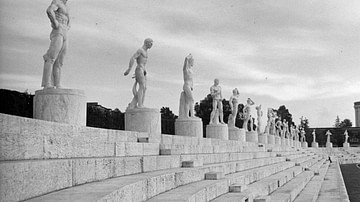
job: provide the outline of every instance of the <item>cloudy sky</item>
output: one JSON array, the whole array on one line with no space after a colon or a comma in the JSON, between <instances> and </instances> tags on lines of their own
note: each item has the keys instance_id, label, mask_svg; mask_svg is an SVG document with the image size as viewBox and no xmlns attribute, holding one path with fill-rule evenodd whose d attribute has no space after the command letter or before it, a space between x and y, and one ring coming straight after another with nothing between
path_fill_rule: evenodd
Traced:
<instances>
[{"instance_id":1,"label":"cloudy sky","mask_svg":"<svg viewBox=\"0 0 360 202\"><path fill-rule=\"evenodd\" d=\"M332 126L337 115L342 119L348 118L354 123L354 102L360 100L360 1L356 0L319 1L301 0L223 0L219 1L201 0L148 0L136 1L114 0L68 0L72 24L69 34L69 49L64 64L62 81L65 88L84 89L88 101L95 101L108 108L118 108L123 112L132 98L131 89L134 81L130 76L124 77L123 73L128 66L129 59L136 50L141 47L144 39L150 36L154 41L154 46L149 51L148 70L148 88L145 106L153 108L170 107L177 115L179 95L182 89L182 67L185 56L192 52L195 60L194 73L194 96L196 101L200 101L208 94L214 78L219 78L225 99L229 99L233 88L239 88L242 104L249 97L262 106L265 112L268 107L277 108L281 105L285 105L293 115L296 124L301 116L308 117L311 127ZM50 24L45 12L51 1L44 0L0 0L0 87L13 90L34 92L40 88L43 66L42 57L49 45Z\"/></svg>"}]
</instances>

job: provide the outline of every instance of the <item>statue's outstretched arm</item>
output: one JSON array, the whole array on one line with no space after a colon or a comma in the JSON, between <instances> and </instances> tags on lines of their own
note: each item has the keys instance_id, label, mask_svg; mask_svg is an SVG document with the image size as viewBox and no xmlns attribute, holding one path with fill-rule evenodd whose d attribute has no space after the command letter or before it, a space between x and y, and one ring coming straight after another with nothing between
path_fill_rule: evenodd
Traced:
<instances>
[{"instance_id":1,"label":"statue's outstretched arm","mask_svg":"<svg viewBox=\"0 0 360 202\"><path fill-rule=\"evenodd\" d=\"M141 54L141 50L140 49L130 58L129 65L128 69L126 70L124 74L125 76L128 75L132 68L134 64L134 63L136 60Z\"/></svg>"}]
</instances>

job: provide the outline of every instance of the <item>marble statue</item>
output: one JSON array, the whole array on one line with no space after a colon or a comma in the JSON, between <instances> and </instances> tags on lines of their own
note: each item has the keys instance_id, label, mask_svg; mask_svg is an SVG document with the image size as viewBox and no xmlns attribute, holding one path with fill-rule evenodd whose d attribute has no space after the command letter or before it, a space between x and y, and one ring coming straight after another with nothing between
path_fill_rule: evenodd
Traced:
<instances>
[{"instance_id":1,"label":"marble statue","mask_svg":"<svg viewBox=\"0 0 360 202\"><path fill-rule=\"evenodd\" d=\"M276 135L280 137L282 136L282 125L283 125L281 120L279 118L276 122L275 126L276 130Z\"/></svg>"},{"instance_id":2,"label":"marble statue","mask_svg":"<svg viewBox=\"0 0 360 202\"><path fill-rule=\"evenodd\" d=\"M348 143L348 139L349 135L348 137L348 131L346 129L344 133L345 138L345 142L343 143Z\"/></svg>"},{"instance_id":3,"label":"marble statue","mask_svg":"<svg viewBox=\"0 0 360 202\"><path fill-rule=\"evenodd\" d=\"M328 130L325 135L327 135L327 143L330 143L330 136L332 135L330 131Z\"/></svg>"},{"instance_id":4,"label":"marble statue","mask_svg":"<svg viewBox=\"0 0 360 202\"><path fill-rule=\"evenodd\" d=\"M212 105L213 107L210 117L210 124L217 123L218 117L220 118L220 122L221 124L225 124L223 120L223 116L222 93L221 88L219 85L219 79L214 79L214 84L215 85L211 86L210 91L213 101Z\"/></svg>"},{"instance_id":5,"label":"marble statue","mask_svg":"<svg viewBox=\"0 0 360 202\"><path fill-rule=\"evenodd\" d=\"M253 120L251 115L251 111L252 105L256 104L249 98L247 100L247 104L245 105L243 110L244 114L244 118L243 129L246 131L248 131L248 123L250 120L250 131L253 131Z\"/></svg>"},{"instance_id":6,"label":"marble statue","mask_svg":"<svg viewBox=\"0 0 360 202\"><path fill-rule=\"evenodd\" d=\"M132 56L130 60L128 69L123 73L126 77L130 72L132 68L135 61L137 62L137 66L135 70L135 82L133 86L132 91L134 96L132 100L129 104L128 109L138 108L142 108L144 107L143 103L144 103L146 88L147 79L146 75L147 73L145 67L148 58L148 54L147 51L151 48L153 44L153 40L149 38L148 38L144 40L144 43L142 47L136 51L136 53ZM137 91L137 84L139 84L139 88Z\"/></svg>"},{"instance_id":7,"label":"marble statue","mask_svg":"<svg viewBox=\"0 0 360 202\"><path fill-rule=\"evenodd\" d=\"M257 124L258 122L257 130L258 134L260 134L261 120L262 115L263 117L263 112L261 110L261 105L257 106L255 108L257 112Z\"/></svg>"},{"instance_id":8,"label":"marble statue","mask_svg":"<svg viewBox=\"0 0 360 202\"><path fill-rule=\"evenodd\" d=\"M266 134L270 134L271 123L273 115L272 116L273 110L272 108L268 108L267 113L267 124L265 128L265 132Z\"/></svg>"},{"instance_id":9,"label":"marble statue","mask_svg":"<svg viewBox=\"0 0 360 202\"><path fill-rule=\"evenodd\" d=\"M282 132L282 137L287 138L289 138L289 128L288 123L286 119L284 119L283 122L283 132L282 130L283 134Z\"/></svg>"},{"instance_id":10,"label":"marble statue","mask_svg":"<svg viewBox=\"0 0 360 202\"><path fill-rule=\"evenodd\" d=\"M229 115L228 122L228 126L231 127L235 127L236 118L238 111L239 96L239 92L237 88L235 88L234 90L233 88L233 93L229 100L229 102L231 110L232 113Z\"/></svg>"},{"instance_id":11,"label":"marble statue","mask_svg":"<svg viewBox=\"0 0 360 202\"><path fill-rule=\"evenodd\" d=\"M298 127L295 126L294 130L295 136L295 140L298 141L299 141L299 131Z\"/></svg>"},{"instance_id":12,"label":"marble statue","mask_svg":"<svg viewBox=\"0 0 360 202\"><path fill-rule=\"evenodd\" d=\"M195 117L194 114L194 99L192 94L193 88L193 72L192 68L194 64L194 60L191 54L189 54L185 59L183 67L183 76L184 80L183 91L180 96L179 114L179 118L188 118Z\"/></svg>"},{"instance_id":13,"label":"marble statue","mask_svg":"<svg viewBox=\"0 0 360 202\"><path fill-rule=\"evenodd\" d=\"M70 28L70 19L68 9L66 4L68 0L52 0L50 5L46 11L51 23L52 31L50 35L50 44L49 48L46 53L43 57L44 61L44 65L42 81L42 85L41 85L44 89L51 88L61 88L61 81L60 83L61 75L61 70L66 52L67 48L67 33Z\"/></svg>"},{"instance_id":14,"label":"marble statue","mask_svg":"<svg viewBox=\"0 0 360 202\"><path fill-rule=\"evenodd\" d=\"M294 140L295 136L295 125L291 124L290 129L290 139Z\"/></svg>"},{"instance_id":15,"label":"marble statue","mask_svg":"<svg viewBox=\"0 0 360 202\"><path fill-rule=\"evenodd\" d=\"M306 141L306 139L305 134L306 134L304 129L302 128L300 132L301 138L301 140L300 140L302 143Z\"/></svg>"},{"instance_id":16,"label":"marble statue","mask_svg":"<svg viewBox=\"0 0 360 202\"><path fill-rule=\"evenodd\" d=\"M312 133L313 137L313 142L316 142L316 135L315 128Z\"/></svg>"},{"instance_id":17,"label":"marble statue","mask_svg":"<svg viewBox=\"0 0 360 202\"><path fill-rule=\"evenodd\" d=\"M270 124L270 128L269 133L272 135L276 135L276 122L275 122L278 117L277 116L275 112L273 110L272 112L272 116Z\"/></svg>"}]
</instances>

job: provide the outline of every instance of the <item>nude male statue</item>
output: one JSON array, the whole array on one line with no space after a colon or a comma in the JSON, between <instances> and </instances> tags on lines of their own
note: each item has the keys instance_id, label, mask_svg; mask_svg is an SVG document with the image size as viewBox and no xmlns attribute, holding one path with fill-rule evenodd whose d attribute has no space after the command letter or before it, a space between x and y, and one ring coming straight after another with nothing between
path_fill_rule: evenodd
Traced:
<instances>
[{"instance_id":1,"label":"nude male statue","mask_svg":"<svg viewBox=\"0 0 360 202\"><path fill-rule=\"evenodd\" d=\"M239 92L237 88L236 88L232 91L233 93L231 97L230 96L229 102L230 108L232 113L229 115L228 122L228 126L231 127L235 127L236 118L238 111L239 96Z\"/></svg>"},{"instance_id":2,"label":"nude male statue","mask_svg":"<svg viewBox=\"0 0 360 202\"><path fill-rule=\"evenodd\" d=\"M135 83L134 83L132 91L134 96L132 100L129 104L128 109L138 108L142 108L144 107L143 103L144 103L146 88L146 84L147 80L146 75L146 71L145 67L148 57L148 55L147 50L151 48L153 44L153 40L149 38L148 38L144 40L144 43L142 47L136 51L136 52L130 59L129 65L128 69L124 72L124 76L127 76L131 70L133 66L135 61L137 62L137 66L135 70ZM139 88L137 91L137 84L139 84Z\"/></svg>"},{"instance_id":3,"label":"nude male statue","mask_svg":"<svg viewBox=\"0 0 360 202\"><path fill-rule=\"evenodd\" d=\"M345 142L343 143L348 143L348 138L349 136L348 133L347 129L344 133L345 138Z\"/></svg>"},{"instance_id":4,"label":"nude male statue","mask_svg":"<svg viewBox=\"0 0 360 202\"><path fill-rule=\"evenodd\" d=\"M222 93L221 88L219 85L219 79L214 79L214 85L210 87L210 92L213 99L213 109L210 116L210 124L212 124L216 117L215 118L217 109L219 114L221 124L225 124L223 121L223 112L222 97Z\"/></svg>"},{"instance_id":5,"label":"nude male statue","mask_svg":"<svg viewBox=\"0 0 360 202\"><path fill-rule=\"evenodd\" d=\"M252 109L252 105L256 104L249 98L247 100L247 104L245 105L243 109L244 117L243 128L245 131L249 131L248 128L248 123L250 120L250 131L253 131L253 120L251 114Z\"/></svg>"},{"instance_id":6,"label":"nude male statue","mask_svg":"<svg viewBox=\"0 0 360 202\"><path fill-rule=\"evenodd\" d=\"M193 88L193 73L192 68L194 63L194 59L190 53L185 59L183 69L183 79L184 77L183 91L181 94L180 98L179 113L179 117L182 118L186 118L195 117L193 107L194 103L194 99L192 94Z\"/></svg>"},{"instance_id":7,"label":"nude male statue","mask_svg":"<svg viewBox=\"0 0 360 202\"><path fill-rule=\"evenodd\" d=\"M70 19L68 9L66 4L68 0L52 0L50 5L46 11L51 23L52 31L50 35L50 46L47 52L43 57L44 61L44 66L42 82L41 86L45 89L50 88L61 88L61 84L60 80L61 74L61 69L66 52L67 46L67 33L70 28Z\"/></svg>"}]
</instances>

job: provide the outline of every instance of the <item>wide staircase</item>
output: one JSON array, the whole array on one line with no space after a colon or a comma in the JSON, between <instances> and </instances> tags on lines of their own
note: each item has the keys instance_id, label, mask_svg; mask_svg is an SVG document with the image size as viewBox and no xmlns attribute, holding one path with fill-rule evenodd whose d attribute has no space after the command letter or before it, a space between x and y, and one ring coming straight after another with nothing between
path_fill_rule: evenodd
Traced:
<instances>
[{"instance_id":1,"label":"wide staircase","mask_svg":"<svg viewBox=\"0 0 360 202\"><path fill-rule=\"evenodd\" d=\"M187 201L191 202L206 201L215 201L219 202L234 201L319 201L331 196L328 189L336 189L341 196L338 201L348 201L342 179L338 175L340 170L336 161L330 163L325 153L310 148L306 149L284 146L225 140L167 135L161 135L161 143L151 143L146 133L110 130L55 123L0 114L1 124L0 180L0 201L115 201L136 202L145 201L158 202Z\"/></svg>"}]
</instances>

